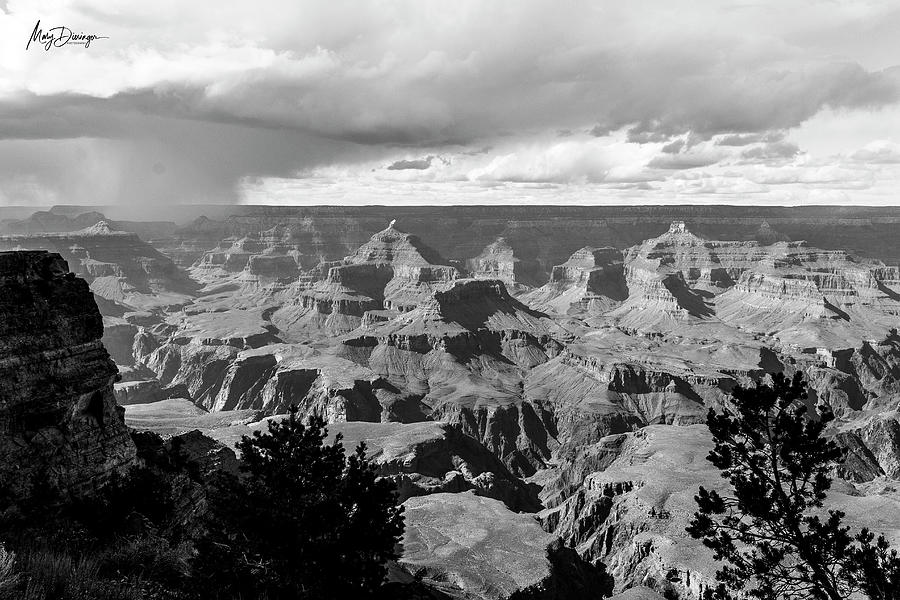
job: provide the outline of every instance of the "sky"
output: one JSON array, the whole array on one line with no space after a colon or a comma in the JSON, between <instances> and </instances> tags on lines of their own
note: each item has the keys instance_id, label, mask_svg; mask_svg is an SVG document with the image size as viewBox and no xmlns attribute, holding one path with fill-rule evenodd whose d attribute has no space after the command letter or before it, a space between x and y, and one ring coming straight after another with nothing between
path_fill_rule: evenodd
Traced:
<instances>
[{"instance_id":1,"label":"sky","mask_svg":"<svg viewBox=\"0 0 900 600\"><path fill-rule=\"evenodd\" d=\"M70 204L100 205L213 203L300 204L601 204L900 205L900 4L895 0L636 0L622 1L442 0L256 0L249 2L198 0L0 0L0 206ZM45 49L31 34L60 26L97 37L87 47L70 43Z\"/></svg>"}]
</instances>

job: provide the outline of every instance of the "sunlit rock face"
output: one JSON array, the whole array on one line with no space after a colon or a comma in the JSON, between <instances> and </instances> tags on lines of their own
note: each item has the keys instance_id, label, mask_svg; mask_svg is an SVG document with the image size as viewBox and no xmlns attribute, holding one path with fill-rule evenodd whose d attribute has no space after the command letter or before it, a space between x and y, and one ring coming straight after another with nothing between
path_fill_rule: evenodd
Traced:
<instances>
[{"instance_id":1,"label":"sunlit rock face","mask_svg":"<svg viewBox=\"0 0 900 600\"><path fill-rule=\"evenodd\" d=\"M291 336L297 338L307 335L309 330L321 330L343 334L361 325L366 312L381 310L405 312L413 309L430 296L431 292L459 276L457 268L448 265L438 254L415 237L389 226L371 237L371 239L341 261L323 264L316 270L326 273L324 279L316 282L300 281L291 289L292 295L272 316L274 322Z\"/></svg>"},{"instance_id":2,"label":"sunlit rock face","mask_svg":"<svg viewBox=\"0 0 900 600\"><path fill-rule=\"evenodd\" d=\"M764 245L779 241L806 240L811 246L826 249L852 249L864 256L877 257L891 266L900 262L900 249L894 241L900 233L900 218L895 209L857 207L848 212L845 208L812 207L630 206L554 207L524 205L484 207L302 207L238 206L204 212L211 218L199 218L175 229L159 230L153 237L124 225L116 227L137 232L143 239L151 240L180 266L187 267L228 237L233 240L279 226L289 229L293 238L313 261L336 261L356 249L395 217L400 229L415 234L456 265L479 256L486 247L502 236L521 263L520 282L536 288L546 283L554 266L562 263L578 249L587 246L609 246L624 250L666 232L673 220L684 221L688 229L708 240L756 241Z\"/></svg>"},{"instance_id":3,"label":"sunlit rock face","mask_svg":"<svg viewBox=\"0 0 900 600\"><path fill-rule=\"evenodd\" d=\"M167 257L133 233L114 230L107 221L100 221L86 228L68 233L42 233L0 236L0 250L33 250L42 249L59 253L77 275L85 279L96 296L101 312L106 316L120 317L128 311L154 310L182 306L189 302L197 285Z\"/></svg>"},{"instance_id":4,"label":"sunlit rock face","mask_svg":"<svg viewBox=\"0 0 900 600\"><path fill-rule=\"evenodd\" d=\"M232 279L238 274L246 272L246 279L258 278L263 281L272 280L292 280L297 278L303 269L312 266L317 261L305 255L290 230L283 226L277 226L264 231L251 233L238 239L221 241L216 248L208 251L194 263L190 271L193 277L199 281L207 283L220 283Z\"/></svg>"},{"instance_id":5,"label":"sunlit rock face","mask_svg":"<svg viewBox=\"0 0 900 600\"><path fill-rule=\"evenodd\" d=\"M854 410L894 389L889 325L896 320L896 295L890 289L896 269L836 251L815 250L800 242L722 242L705 240L677 221L665 233L622 252L611 247L584 247L553 269L546 285L514 297L503 280L486 278L490 272L509 273L496 260L473 279L465 279L419 239L389 226L339 261L320 263L277 292L255 297L243 287L213 287L184 310L170 312L161 323L134 313L108 324L106 338L117 357L127 358L129 334L136 332L122 396L130 403L164 390L184 389L197 404L211 410L254 409L278 413L293 401L333 421L445 419L454 422L495 450L518 473L540 469L556 450L649 423L695 423L737 383L751 381L769 371L805 371L818 401L829 403L838 412ZM249 263L269 246L259 240L288 234L276 227L243 243L236 269L248 274ZM484 256L509 256L507 243L499 241Z\"/></svg>"},{"instance_id":6,"label":"sunlit rock face","mask_svg":"<svg viewBox=\"0 0 900 600\"><path fill-rule=\"evenodd\" d=\"M69 272L67 263L56 253L30 251L26 252L0 252L0 453L0 479L14 493L20 493L37 478L70 494L88 493L101 485L113 474L121 472L134 462L135 450L114 399L113 388L117 370L100 341L103 331L103 322L87 283Z\"/></svg>"},{"instance_id":7,"label":"sunlit rock face","mask_svg":"<svg viewBox=\"0 0 900 600\"><path fill-rule=\"evenodd\" d=\"M408 499L404 504L406 525L403 541L404 552L399 564L432 587L456 597L496 600L514 597L538 600L587 600L603 593L606 583L600 571L542 530L531 516L511 512L498 501L469 494L436 494Z\"/></svg>"},{"instance_id":8,"label":"sunlit rock face","mask_svg":"<svg viewBox=\"0 0 900 600\"><path fill-rule=\"evenodd\" d=\"M501 281L466 279L457 281L414 310L360 331L361 335L345 339L342 354L376 372L398 390L405 390L417 399L419 418L443 419L456 425L491 449L516 473L529 473L548 458L555 442L547 432L545 410L521 398L522 373L558 354L561 345L556 341L557 327L546 315L533 310L511 297Z\"/></svg>"},{"instance_id":9,"label":"sunlit rock face","mask_svg":"<svg viewBox=\"0 0 900 600\"><path fill-rule=\"evenodd\" d=\"M543 268L539 262L532 257L523 258L527 253L521 245L518 250L502 235L483 248L477 256L467 259L466 265L470 275L475 278L500 280L512 291L522 291L529 290L535 283L543 278Z\"/></svg>"},{"instance_id":10,"label":"sunlit rock face","mask_svg":"<svg viewBox=\"0 0 900 600\"><path fill-rule=\"evenodd\" d=\"M622 253L614 248L598 248L586 247L577 251L563 264L554 266L547 284L523 296L524 302L552 313L562 315L584 313L604 313L622 303L628 296L628 288L626 283Z\"/></svg>"},{"instance_id":11,"label":"sunlit rock face","mask_svg":"<svg viewBox=\"0 0 900 600\"><path fill-rule=\"evenodd\" d=\"M366 265L390 269L391 277L383 288L382 299L385 309L405 312L413 309L430 296L432 291L440 286L457 278L460 272L454 267L448 266L443 258L434 250L423 243L415 236L401 232L392 226L372 236L371 240L345 259L345 264L361 266Z\"/></svg>"},{"instance_id":12,"label":"sunlit rock face","mask_svg":"<svg viewBox=\"0 0 900 600\"><path fill-rule=\"evenodd\" d=\"M628 298L607 315L622 326L643 332L672 330L702 322L720 322L736 330L778 335L784 342L802 345L828 347L841 342L851 345L883 335L900 314L900 299L893 288L899 271L874 260L857 258L841 250L821 250L800 242L777 242L764 246L757 242L728 242L707 240L692 233L683 222L674 222L667 233L625 251L624 267Z\"/></svg>"}]
</instances>

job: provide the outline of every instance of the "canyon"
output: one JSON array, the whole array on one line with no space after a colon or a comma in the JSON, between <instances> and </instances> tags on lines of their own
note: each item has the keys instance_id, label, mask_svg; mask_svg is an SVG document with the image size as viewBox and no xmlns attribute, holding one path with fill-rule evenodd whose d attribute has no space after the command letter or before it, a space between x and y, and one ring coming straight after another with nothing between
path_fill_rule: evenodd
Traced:
<instances>
[{"instance_id":1,"label":"canyon","mask_svg":"<svg viewBox=\"0 0 900 600\"><path fill-rule=\"evenodd\" d=\"M712 444L704 424L708 408L722 406L735 386L762 380L770 373L803 374L811 389L810 406L828 406L838 418L826 432L849 450L828 500L856 528L868 526L900 545L900 415L900 212L892 209L764 209L707 207L627 208L478 207L437 209L233 207L228 213L211 206L210 217L143 223L60 209L0 222L0 310L34 324L34 332L2 331L6 435L5 461L26 444L69 445L88 438L94 473L61 451L55 473L75 478L74 489L91 486L133 458L116 400L129 426L171 436L197 430L225 447L297 406L303 416L321 416L349 447L364 441L380 475L394 481L408 514L404 551L391 576L415 579L436 593L465 598L576 598L607 585L624 598L667 594L696 600L713 581L716 565L707 549L684 533L698 485L721 488L723 481L705 458ZM515 560L500 568L504 548L515 548ZM22 410L47 421L29 425Z\"/></svg>"}]
</instances>

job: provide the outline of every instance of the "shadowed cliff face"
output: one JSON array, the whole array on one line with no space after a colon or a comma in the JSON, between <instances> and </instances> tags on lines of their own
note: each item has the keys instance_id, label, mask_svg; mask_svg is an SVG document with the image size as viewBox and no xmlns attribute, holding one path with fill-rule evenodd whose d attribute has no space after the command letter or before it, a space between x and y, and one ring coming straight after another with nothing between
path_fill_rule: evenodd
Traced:
<instances>
[{"instance_id":1,"label":"shadowed cliff face","mask_svg":"<svg viewBox=\"0 0 900 600\"><path fill-rule=\"evenodd\" d=\"M130 466L135 456L135 450L113 396L113 384L118 371L100 341L103 331L102 318L86 282L69 273L67 264L58 254L31 251L27 252L0 252L0 479L14 495L20 493L33 480L58 486L65 492L77 494L96 488L113 473Z\"/></svg>"}]
</instances>

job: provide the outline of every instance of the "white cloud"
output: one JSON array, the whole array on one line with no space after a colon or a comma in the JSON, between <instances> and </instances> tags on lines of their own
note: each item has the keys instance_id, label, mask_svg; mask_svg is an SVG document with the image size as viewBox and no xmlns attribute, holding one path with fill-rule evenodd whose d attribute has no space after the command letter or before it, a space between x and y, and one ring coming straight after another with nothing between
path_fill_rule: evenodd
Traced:
<instances>
[{"instance_id":1,"label":"white cloud","mask_svg":"<svg viewBox=\"0 0 900 600\"><path fill-rule=\"evenodd\" d=\"M636 121L642 128L680 133L690 129L703 132L760 131L797 125L825 106L883 105L897 99L896 80L885 73L869 71L849 57L822 56L790 43L795 33L845 18L875 20L885 9L825 7L789 19L779 7L728 9L711 0L673 6L661 0L640 8L610 3L574 2L561 7L547 2L413 2L391 5L351 2L267 2L227 6L213 2L163 3L158 15L149 15L142 3L119 3L113 16L101 1L39 1L31 3L14 1L0 20L1 39L25 39L37 15L45 26L60 23L110 36L89 49L12 50L0 69L0 88L9 97L26 92L47 96L74 93L100 97L145 91L171 96L166 99L194 116L245 119L365 141L424 142L490 136L511 128L581 125L600 120L616 128ZM795 11L812 8L806 0L792 0ZM786 18L773 21L772 10Z\"/></svg>"},{"instance_id":2,"label":"white cloud","mask_svg":"<svg viewBox=\"0 0 900 600\"><path fill-rule=\"evenodd\" d=\"M112 201L130 197L143 188L173 201L231 197L238 181L283 181L299 174L308 182L349 178L347 185L457 185L463 193L503 195L535 185L573 186L640 195L783 194L785 186L823 186L830 189L878 189L893 178L896 150L887 134L864 137L846 123L898 110L898 69L888 69L896 58L886 23L900 22L900 13L891 2L790 0L735 5L708 0L686 3L554 2L540 0L373 2L330 0L239 3L162 1L10 0L0 14L0 131L0 158L14 155L16 140L93 139L87 150L101 171L89 175ZM87 177L61 149L29 155L33 164L0 170L0 192L51 196ZM110 37L88 48L24 49L24 42L39 17L45 27L61 24ZM162 179L145 173L162 156L178 158ZM426 168L385 169L400 160ZM448 156L448 162L415 163L429 156ZM854 141L827 153L835 138ZM709 176L681 177L701 170Z\"/></svg>"},{"instance_id":3,"label":"white cloud","mask_svg":"<svg viewBox=\"0 0 900 600\"><path fill-rule=\"evenodd\" d=\"M895 164L900 163L900 144L891 141L883 140L876 140L851 154L850 158L855 161L864 163L887 164Z\"/></svg>"}]
</instances>

